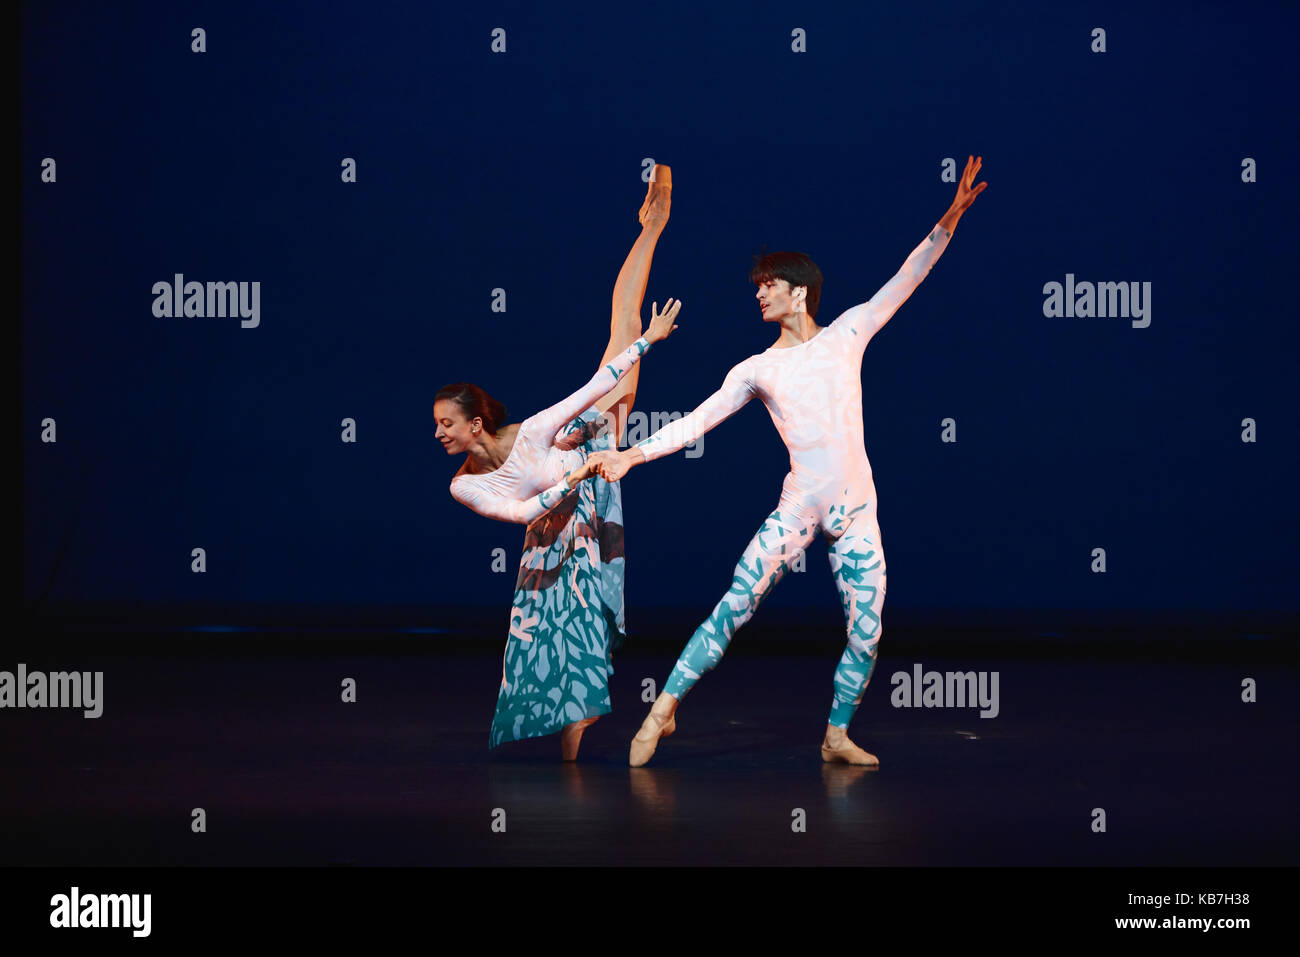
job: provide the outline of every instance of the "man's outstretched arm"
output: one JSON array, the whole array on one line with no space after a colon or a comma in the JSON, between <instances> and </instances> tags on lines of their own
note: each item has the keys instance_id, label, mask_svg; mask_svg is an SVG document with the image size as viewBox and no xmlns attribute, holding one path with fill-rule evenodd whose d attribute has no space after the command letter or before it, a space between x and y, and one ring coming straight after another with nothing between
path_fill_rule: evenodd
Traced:
<instances>
[{"instance_id":1,"label":"man's outstretched arm","mask_svg":"<svg viewBox=\"0 0 1300 957\"><path fill-rule=\"evenodd\" d=\"M970 157L960 180L955 199L936 227L909 256L897 273L868 302L852 308L842 316L853 330L862 348L888 321L924 279L945 248L963 214L986 187L986 182L975 185L974 180L982 164L982 157Z\"/></svg>"},{"instance_id":2,"label":"man's outstretched arm","mask_svg":"<svg viewBox=\"0 0 1300 957\"><path fill-rule=\"evenodd\" d=\"M719 389L687 416L669 423L650 437L620 453L602 454L597 467L598 473L607 481L618 481L635 465L671 454L696 441L713 428L734 414L754 397L753 386L746 363L741 363L730 371Z\"/></svg>"}]
</instances>

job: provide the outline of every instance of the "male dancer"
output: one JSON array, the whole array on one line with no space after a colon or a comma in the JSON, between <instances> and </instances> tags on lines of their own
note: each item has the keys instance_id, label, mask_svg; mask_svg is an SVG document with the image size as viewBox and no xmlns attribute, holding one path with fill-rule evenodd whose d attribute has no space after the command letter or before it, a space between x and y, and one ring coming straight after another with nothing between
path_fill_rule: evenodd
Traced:
<instances>
[{"instance_id":1,"label":"male dancer","mask_svg":"<svg viewBox=\"0 0 1300 957\"><path fill-rule=\"evenodd\" d=\"M691 443L757 397L764 402L790 453L791 469L784 482L780 501L750 542L737 565L731 589L691 638L630 747L629 764L640 767L651 758L660 738L674 733L676 707L700 676L718 663L735 631L751 618L761 601L820 530L828 541L831 566L847 619L848 643L835 673L833 702L821 752L823 761L878 766L878 758L853 744L845 732L861 701L875 661L886 582L872 471L864 449L860 369L865 347L925 277L948 243L960 218L988 183L974 184L982 158L970 157L949 210L888 283L868 302L850 308L826 328L815 323L823 276L805 254L784 252L762 257L751 272L764 321L779 323L781 332L774 346L733 366L720 388L689 415L596 466L607 482L621 479L632 466L667 455Z\"/></svg>"}]
</instances>

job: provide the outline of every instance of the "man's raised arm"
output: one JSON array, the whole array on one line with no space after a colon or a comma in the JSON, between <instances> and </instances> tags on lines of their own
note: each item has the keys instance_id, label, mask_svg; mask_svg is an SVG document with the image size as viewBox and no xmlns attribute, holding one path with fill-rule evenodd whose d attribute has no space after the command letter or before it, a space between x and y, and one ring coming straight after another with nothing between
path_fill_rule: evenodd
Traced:
<instances>
[{"instance_id":1,"label":"man's raised arm","mask_svg":"<svg viewBox=\"0 0 1300 957\"><path fill-rule=\"evenodd\" d=\"M961 217L987 185L985 181L975 187L974 180L982 164L982 157L968 157L968 162L960 180L956 197L948 210L930 234L913 251L896 274L869 301L848 310L843 317L853 330L862 348L897 311L924 279L947 245Z\"/></svg>"}]
</instances>

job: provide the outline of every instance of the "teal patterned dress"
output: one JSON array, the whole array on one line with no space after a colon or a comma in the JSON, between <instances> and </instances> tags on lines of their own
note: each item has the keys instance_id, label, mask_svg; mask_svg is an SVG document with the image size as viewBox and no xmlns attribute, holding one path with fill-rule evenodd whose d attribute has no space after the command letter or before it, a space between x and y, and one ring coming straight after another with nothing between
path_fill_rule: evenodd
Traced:
<instances>
[{"instance_id":1,"label":"teal patterned dress","mask_svg":"<svg viewBox=\"0 0 1300 957\"><path fill-rule=\"evenodd\" d=\"M624 527L620 485L597 477L580 483L560 503L528 525L512 607L509 636L503 658L502 682L490 734L490 748L514 740L556 733L568 723L611 712L608 679L613 672L611 656L625 638L624 603ZM584 461L593 451L616 450L616 440L606 418L592 407L570 422L566 436Z\"/></svg>"},{"instance_id":2,"label":"teal patterned dress","mask_svg":"<svg viewBox=\"0 0 1300 957\"><path fill-rule=\"evenodd\" d=\"M624 563L623 512L619 485L594 476L569 487L568 478L596 452L618 450L614 416L599 413L594 404L609 393L651 347L643 336L599 369L585 385L560 402L523 421L505 460L496 470L472 474L465 469L452 480L451 493L456 500L487 517L526 525L526 534L513 603L497 708L490 734L490 748L507 741L552 734L572 722L611 711L607 679L612 673L611 654L624 640Z\"/></svg>"}]
</instances>

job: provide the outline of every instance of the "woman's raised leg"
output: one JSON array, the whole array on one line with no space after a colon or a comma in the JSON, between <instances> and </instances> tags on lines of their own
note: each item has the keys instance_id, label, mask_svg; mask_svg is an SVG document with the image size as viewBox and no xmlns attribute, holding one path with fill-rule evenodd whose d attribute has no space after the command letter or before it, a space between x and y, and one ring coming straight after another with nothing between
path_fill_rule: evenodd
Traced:
<instances>
[{"instance_id":1,"label":"woman's raised leg","mask_svg":"<svg viewBox=\"0 0 1300 957\"><path fill-rule=\"evenodd\" d=\"M642 335L641 310L655 247L668 221L671 203L671 169L657 164L652 170L645 200L639 213L642 230L625 260L616 280L612 298L610 339L601 361L601 366L625 350ZM596 406L603 412L612 412L616 421L616 437L621 445L627 418L633 408L639 375L639 366L626 375Z\"/></svg>"},{"instance_id":2,"label":"woman's raised leg","mask_svg":"<svg viewBox=\"0 0 1300 957\"><path fill-rule=\"evenodd\" d=\"M641 310L654 250L668 220L671 202L671 171L669 167L656 165L652 171L647 193L639 214L642 230L625 260L616 280L612 299L610 340L600 363L602 367L629 347L642 335ZM596 406L603 412L612 412L616 419L615 446L620 445L628 417L634 403L640 367L638 362ZM561 732L562 759L566 761L576 760L583 733L597 718L591 717L568 725Z\"/></svg>"}]
</instances>

